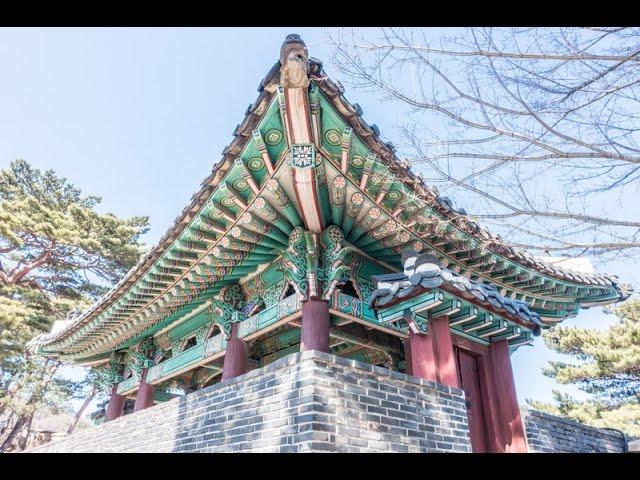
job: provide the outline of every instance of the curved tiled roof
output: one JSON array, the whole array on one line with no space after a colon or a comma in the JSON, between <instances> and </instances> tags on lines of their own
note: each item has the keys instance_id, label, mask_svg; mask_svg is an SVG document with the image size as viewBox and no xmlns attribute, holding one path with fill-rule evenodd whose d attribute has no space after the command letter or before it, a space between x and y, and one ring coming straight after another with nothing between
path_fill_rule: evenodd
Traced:
<instances>
[{"instance_id":1,"label":"curved tiled roof","mask_svg":"<svg viewBox=\"0 0 640 480\"><path fill-rule=\"evenodd\" d=\"M27 348L32 349L37 346L47 344L64 337L86 324L124 294L133 284L149 270L171 244L177 239L184 229L193 219L209 198L226 173L233 165L237 155L251 137L253 131L266 111L279 83L280 71L280 63L278 60L258 86L259 95L255 102L248 106L243 121L234 128L234 140L223 150L221 160L214 166L211 173L202 181L200 189L192 195L190 202L174 220L172 225L154 247L147 252L111 290L70 323L63 329L54 333L44 334L34 338L28 343Z\"/></svg>"},{"instance_id":2,"label":"curved tiled roof","mask_svg":"<svg viewBox=\"0 0 640 480\"><path fill-rule=\"evenodd\" d=\"M423 292L437 288L442 288L468 299L478 304L489 308L508 317L516 317L526 323L535 325L534 333L538 334L542 325L539 313L531 310L526 302L515 300L502 296L494 285L472 280L439 265L436 257L429 254L419 255L413 252L405 261L405 268L404 272L385 275L377 275L372 277L373 281L377 282L377 288L372 293L369 303L372 308L382 308L411 298Z\"/></svg>"},{"instance_id":3,"label":"curved tiled roof","mask_svg":"<svg viewBox=\"0 0 640 480\"><path fill-rule=\"evenodd\" d=\"M343 96L344 90L342 86L328 78L322 68L322 61L311 58L309 62L309 73L311 78L355 130L365 143L400 180L446 219L462 231L484 242L491 251L524 266L551 277L587 285L614 286L620 293L621 300L629 296L630 288L619 284L617 276L580 273L557 267L542 261L525 251L511 246L466 215L463 209L456 209L447 197L440 196L436 188L425 185L422 176L411 171L408 162L396 158L393 145L381 141L377 126L367 124L362 117L362 109L356 104L349 103ZM247 109L241 123L234 129L232 142L223 150L221 159L213 168L211 174L204 179L199 190L193 194L190 202L175 219L172 225L152 249L101 299L59 331L37 337L30 342L30 347L51 343L70 334L89 322L116 301L148 271L194 218L233 164L236 157L247 143L266 110L279 84L281 63L277 61L258 85L259 96ZM451 279L454 285L466 285L466 278L448 271L459 280ZM467 292L490 292L471 283ZM494 298L491 293L486 293L486 298ZM523 309L514 303L512 308ZM507 299L506 305L514 301Z\"/></svg>"},{"instance_id":4,"label":"curved tiled roof","mask_svg":"<svg viewBox=\"0 0 640 480\"><path fill-rule=\"evenodd\" d=\"M576 272L566 268L561 268L541 260L523 249L512 246L498 235L494 234L467 215L464 209L456 209L448 197L440 195L436 187L426 185L421 174L415 174L406 160L400 160L395 154L395 148L392 144L383 142L379 137L379 129L374 125L370 125L362 118L363 112L359 104L351 104L344 96L344 89L340 83L333 82L322 70L322 62L310 58L311 66L311 77L330 98L333 104L349 122L367 145L399 179L445 218L465 233L483 242L495 253L528 268L557 279L589 285L620 286L621 300L627 298L630 286L620 284L618 277L614 275Z\"/></svg>"}]
</instances>

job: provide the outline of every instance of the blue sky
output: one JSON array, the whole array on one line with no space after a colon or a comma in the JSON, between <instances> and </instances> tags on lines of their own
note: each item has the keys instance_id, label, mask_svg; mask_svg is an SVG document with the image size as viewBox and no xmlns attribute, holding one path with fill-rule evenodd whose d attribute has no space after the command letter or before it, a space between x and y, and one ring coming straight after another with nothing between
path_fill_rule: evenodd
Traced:
<instances>
[{"instance_id":1,"label":"blue sky","mask_svg":"<svg viewBox=\"0 0 640 480\"><path fill-rule=\"evenodd\" d=\"M231 141L234 128L242 119L247 106L256 98L258 84L277 59L283 39L290 33L299 33L308 45L311 56L322 59L329 75L340 81L340 76L331 65L329 45L320 28L92 28L0 29L0 169L16 158L23 158L38 168L55 170L87 193L102 196L101 210L123 216L150 215L151 228L144 241L151 247L165 232L221 156L222 149ZM541 370L550 359L557 358L539 339L533 347L521 348L512 358L519 401L527 399L550 400L555 383L542 375ZM361 91L347 90L346 97L362 106L366 120L379 126L385 139L394 140L403 117L398 108ZM605 326L614 319L593 308L564 323L588 327ZM637 265L628 262L609 262L606 268L637 287L639 278ZM561 387L565 392L578 393L575 388Z\"/></svg>"}]
</instances>

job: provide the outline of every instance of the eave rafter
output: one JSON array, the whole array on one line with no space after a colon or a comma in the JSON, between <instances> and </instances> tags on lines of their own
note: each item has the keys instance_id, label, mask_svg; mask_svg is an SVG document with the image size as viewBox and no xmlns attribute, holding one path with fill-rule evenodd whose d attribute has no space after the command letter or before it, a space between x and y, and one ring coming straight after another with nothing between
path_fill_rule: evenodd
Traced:
<instances>
[{"instance_id":1,"label":"eave rafter","mask_svg":"<svg viewBox=\"0 0 640 480\"><path fill-rule=\"evenodd\" d=\"M423 292L417 295L410 296L406 299L398 299L378 308L378 317L383 324L394 325L401 331L406 332L410 329L424 333L428 331L430 321L440 317L447 317L453 333L473 340L480 343L486 344L508 338L510 348L515 348L533 341L535 325L527 323L517 316L495 308L488 304L479 304L472 297L458 298L460 292L443 285L439 289Z\"/></svg>"},{"instance_id":2,"label":"eave rafter","mask_svg":"<svg viewBox=\"0 0 640 480\"><path fill-rule=\"evenodd\" d=\"M574 285L551 279L493 254L487 247L457 230L453 224L438 216L433 210L396 199L386 204L383 200L391 189L400 190L387 175L387 180L376 180L377 187L372 189L370 180L376 173L376 156L371 154L367 157L360 178L354 177L351 170L344 176L344 162L320 147L319 151L328 161L330 167L326 165L324 170L330 173L332 221L341 226L347 239L373 257L386 262L395 263L404 247L412 247L418 250L429 249L438 255L448 267L470 277L479 278L498 285L504 294L512 298L527 299L535 304L535 300L551 296L559 301L556 306L570 312L576 311L574 292L589 291L593 288L600 294L612 292L611 288ZM351 219L345 214L350 209L358 209ZM360 212L373 212L373 215L363 214Z\"/></svg>"},{"instance_id":3,"label":"eave rafter","mask_svg":"<svg viewBox=\"0 0 640 480\"><path fill-rule=\"evenodd\" d=\"M235 170L248 186L248 192L239 192L227 182L233 168L219 182L210 199L196 212L192 221L186 224L172 244L165 246L165 253L130 290L105 311L99 322L89 323L49 347L46 351L64 351L66 358L80 358L114 349L160 320L189 304L198 305L209 290L217 284L241 279L261 265L273 261L277 256L277 250L286 247L290 231L302 221L275 176L277 171L265 146L262 134L259 129L253 131L251 137L255 142L267 172L260 182L241 161L234 161ZM277 165L282 165L284 154ZM221 197L226 203L219 202Z\"/></svg>"},{"instance_id":4,"label":"eave rafter","mask_svg":"<svg viewBox=\"0 0 640 480\"><path fill-rule=\"evenodd\" d=\"M575 314L582 305L601 305L623 298L627 291L612 277L571 272L551 266L507 245L475 222L434 189L426 186L422 177L411 172L408 163L396 159L392 145L381 142L377 127L365 124L361 109L344 100L342 88L326 77L319 62L308 59L307 49L297 36L290 36L282 47L280 61L260 84L258 100L251 105L221 160L157 246L139 262L109 294L67 328L40 343L39 352L59 354L73 360L94 359L124 345L176 315L186 315L199 308L231 282L241 281L275 260L289 245L289 235L297 226L319 235L333 224L340 227L346 240L377 262L397 268L400 253L408 248L433 252L445 267L466 278L495 284L505 298L527 302L549 321ZM484 338L511 334L503 325L464 325Z\"/></svg>"},{"instance_id":5,"label":"eave rafter","mask_svg":"<svg viewBox=\"0 0 640 480\"><path fill-rule=\"evenodd\" d=\"M603 302L610 302L628 297L630 287L619 283L615 277L604 275L579 273L557 267L536 258L524 251L511 247L481 226L461 210L456 210L448 198L439 196L436 189L425 185L422 176L410 171L408 162L399 160L394 156L395 147L381 141L376 127L368 125L362 118L362 111L359 106L350 104L342 95L344 91L340 85L333 82L322 70L321 63L312 65L311 78L319 91L323 122L322 131L327 142L323 143L324 148L335 148L329 152L323 152L344 176L358 183L361 190L368 190L375 168L371 160L376 157L396 179L396 186L414 193L419 202L428 207L429 215L449 225L445 237L453 233L458 238L469 237L477 247L489 249L492 257L502 258L533 273L559 282L555 289L547 290L543 294L576 295L571 289L581 290L599 287L599 293L608 297ZM468 256L457 253L451 261L458 264L462 263ZM390 210L385 204L384 209L394 217L398 214L397 210ZM339 132L346 128L351 129L341 139ZM376 201L379 195L379 190L371 199ZM480 264L476 262L468 267L460 266L465 269ZM336 119L336 114L327 111L334 110L340 118ZM528 294L524 291L517 294L523 296ZM330 134L336 139L327 139Z\"/></svg>"}]
</instances>

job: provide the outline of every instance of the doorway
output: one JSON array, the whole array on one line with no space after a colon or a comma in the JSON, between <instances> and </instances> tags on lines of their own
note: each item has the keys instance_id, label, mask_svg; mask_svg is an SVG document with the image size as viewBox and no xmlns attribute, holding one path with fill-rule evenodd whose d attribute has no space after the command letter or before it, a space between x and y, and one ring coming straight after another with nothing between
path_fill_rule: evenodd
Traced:
<instances>
[{"instance_id":1,"label":"doorway","mask_svg":"<svg viewBox=\"0 0 640 480\"><path fill-rule=\"evenodd\" d=\"M485 418L481 394L479 357L471 352L456 347L459 378L461 387L465 393L469 428L473 453L485 453L488 451L487 444L487 438L485 428Z\"/></svg>"}]
</instances>

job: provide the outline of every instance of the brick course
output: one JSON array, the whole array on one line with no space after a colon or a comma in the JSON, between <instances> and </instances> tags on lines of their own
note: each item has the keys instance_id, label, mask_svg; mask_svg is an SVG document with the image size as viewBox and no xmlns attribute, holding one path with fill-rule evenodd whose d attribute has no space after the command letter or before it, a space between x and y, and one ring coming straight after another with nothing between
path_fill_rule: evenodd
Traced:
<instances>
[{"instance_id":1,"label":"brick course","mask_svg":"<svg viewBox=\"0 0 640 480\"><path fill-rule=\"evenodd\" d=\"M308 351L294 354L238 377L115 420L32 450L38 452L381 452L470 452L467 421L463 391L367 364L315 351Z\"/></svg>"},{"instance_id":2,"label":"brick course","mask_svg":"<svg viewBox=\"0 0 640 480\"><path fill-rule=\"evenodd\" d=\"M38 452L471 452L464 395L461 390L367 364L316 351L307 351L290 355L246 374L72 435L31 450ZM530 452L624 452L624 439L619 433L595 428L537 411L525 410L523 416Z\"/></svg>"},{"instance_id":3,"label":"brick course","mask_svg":"<svg viewBox=\"0 0 640 480\"><path fill-rule=\"evenodd\" d=\"M581 453L619 453L624 452L625 439L621 434L615 431L601 429L585 425L581 423L564 418L557 417L546 413L533 410L525 410L523 417L530 451L548 453L558 452Z\"/></svg>"}]
</instances>

